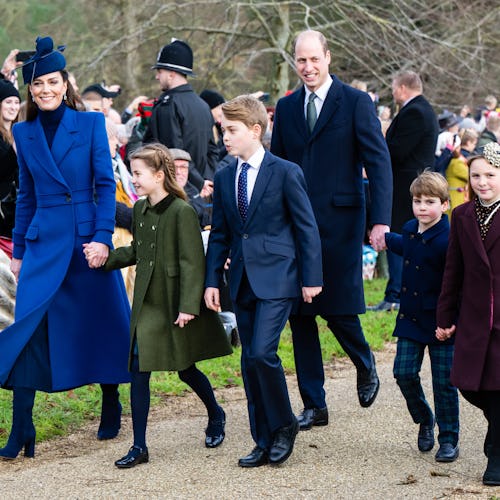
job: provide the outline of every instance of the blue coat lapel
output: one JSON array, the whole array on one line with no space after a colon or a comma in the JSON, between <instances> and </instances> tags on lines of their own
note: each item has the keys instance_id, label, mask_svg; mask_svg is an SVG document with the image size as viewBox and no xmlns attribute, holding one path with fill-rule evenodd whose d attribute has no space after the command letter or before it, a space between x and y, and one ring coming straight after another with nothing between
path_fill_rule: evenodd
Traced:
<instances>
[{"instance_id":1,"label":"blue coat lapel","mask_svg":"<svg viewBox=\"0 0 500 500\"><path fill-rule=\"evenodd\" d=\"M64 113L56 133L52 146L52 154L56 165L61 165L68 151L72 148L77 136L78 130L76 120L76 111L67 108Z\"/></svg>"},{"instance_id":2,"label":"blue coat lapel","mask_svg":"<svg viewBox=\"0 0 500 500\"><path fill-rule=\"evenodd\" d=\"M251 219L268 185L270 178L272 174L272 170L270 167L273 161L268 153L266 151L264 158L260 167L258 173L249 206L248 211L247 218L245 224L246 226Z\"/></svg>"},{"instance_id":3,"label":"blue coat lapel","mask_svg":"<svg viewBox=\"0 0 500 500\"><path fill-rule=\"evenodd\" d=\"M36 119L29 123L29 129L27 134L27 138L30 143L27 151L34 161L56 181L63 184L66 188L67 184L54 160L53 154L49 148L48 145L43 128L38 117Z\"/></svg>"},{"instance_id":4,"label":"blue coat lapel","mask_svg":"<svg viewBox=\"0 0 500 500\"><path fill-rule=\"evenodd\" d=\"M336 77L332 75L332 84L330 87L315 126L311 134L311 139L318 135L325 126L332 118L332 116L336 113L341 101L341 82Z\"/></svg>"},{"instance_id":5,"label":"blue coat lapel","mask_svg":"<svg viewBox=\"0 0 500 500\"><path fill-rule=\"evenodd\" d=\"M311 134L307 125L305 117L304 109L305 91L303 85L300 90L296 92L291 96L295 98L294 115L294 120L293 120L297 127L301 136L305 138L309 138Z\"/></svg>"},{"instance_id":6,"label":"blue coat lapel","mask_svg":"<svg viewBox=\"0 0 500 500\"><path fill-rule=\"evenodd\" d=\"M225 183L223 187L223 196L227 199L227 203L229 206L231 217L236 220L241 224L242 223L240 215L237 206L237 201L235 187L236 178L237 162L236 158L233 162L226 167L228 171L227 175L225 177Z\"/></svg>"}]
</instances>

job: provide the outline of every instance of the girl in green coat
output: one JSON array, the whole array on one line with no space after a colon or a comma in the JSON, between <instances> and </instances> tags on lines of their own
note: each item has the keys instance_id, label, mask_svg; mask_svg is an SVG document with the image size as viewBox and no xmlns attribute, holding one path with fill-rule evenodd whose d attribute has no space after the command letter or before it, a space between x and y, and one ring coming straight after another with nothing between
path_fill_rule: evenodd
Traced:
<instances>
[{"instance_id":1,"label":"girl in green coat","mask_svg":"<svg viewBox=\"0 0 500 500\"><path fill-rule=\"evenodd\" d=\"M139 196L147 197L136 202L133 213L133 240L131 246L119 248L111 252L105 266L106 271L136 264L136 276L131 321L131 339L129 365L132 377L131 386L131 401L134 442L127 455L114 463L118 468L130 468L149 460L145 437L150 398L149 382L151 371L178 370L179 378L189 385L207 407L208 415L205 444L209 448L220 446L225 437L225 413L216 401L210 381L195 365L196 361L230 354L232 350L218 315L202 306L202 299L205 265L202 241L196 213L185 200L186 196L175 180L175 167L168 149L160 144L149 144L131 154L133 183ZM91 266L93 258L93 244L87 244L84 251Z\"/></svg>"}]
</instances>

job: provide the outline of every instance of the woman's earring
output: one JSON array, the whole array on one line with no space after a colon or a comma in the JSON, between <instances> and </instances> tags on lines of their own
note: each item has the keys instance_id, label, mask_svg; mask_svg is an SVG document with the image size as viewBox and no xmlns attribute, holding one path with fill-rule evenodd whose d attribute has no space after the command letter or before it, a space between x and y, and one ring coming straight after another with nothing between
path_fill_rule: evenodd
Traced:
<instances>
[{"instance_id":1,"label":"woman's earring","mask_svg":"<svg viewBox=\"0 0 500 500\"><path fill-rule=\"evenodd\" d=\"M64 93L63 98L66 102L67 99L67 97L66 93Z\"/></svg>"},{"instance_id":2,"label":"woman's earring","mask_svg":"<svg viewBox=\"0 0 500 500\"><path fill-rule=\"evenodd\" d=\"M35 100L33 95L31 93L31 99L34 103Z\"/></svg>"}]
</instances>

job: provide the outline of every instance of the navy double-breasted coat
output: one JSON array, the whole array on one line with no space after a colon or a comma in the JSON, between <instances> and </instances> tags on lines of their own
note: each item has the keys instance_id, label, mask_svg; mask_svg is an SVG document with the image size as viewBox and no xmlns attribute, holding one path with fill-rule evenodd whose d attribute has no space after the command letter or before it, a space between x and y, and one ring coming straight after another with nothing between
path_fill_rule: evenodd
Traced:
<instances>
[{"instance_id":1,"label":"navy double-breasted coat","mask_svg":"<svg viewBox=\"0 0 500 500\"><path fill-rule=\"evenodd\" d=\"M20 187L16 212L16 224L13 233L14 257L22 260L17 293L15 324L0 333L0 384L4 384L16 360L45 315L47 316L50 365L53 390L62 390L91 383L118 383L130 380L127 368L130 310L120 271L110 273L89 268L83 255L82 243L96 241L110 245L114 226L115 202L115 187L103 117L100 113L78 112L66 107L50 150L39 118L17 124L13 129L19 163Z\"/></svg>"},{"instance_id":2,"label":"navy double-breasted coat","mask_svg":"<svg viewBox=\"0 0 500 500\"><path fill-rule=\"evenodd\" d=\"M436 323L436 311L438 298L440 294L448 243L449 227L448 217L445 213L439 222L422 233L418 233L418 219L412 219L403 226L402 234L386 233L385 237L388 248L396 254L403 257L403 267L400 309L397 318L393 336L407 338L425 344L438 344L442 343L435 337ZM445 342L453 344L453 337Z\"/></svg>"}]
</instances>

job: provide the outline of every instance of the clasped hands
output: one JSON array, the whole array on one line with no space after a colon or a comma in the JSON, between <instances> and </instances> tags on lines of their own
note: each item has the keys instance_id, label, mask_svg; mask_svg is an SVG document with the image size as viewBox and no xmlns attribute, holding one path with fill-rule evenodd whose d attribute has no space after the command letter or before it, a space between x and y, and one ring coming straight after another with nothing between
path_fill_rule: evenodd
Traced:
<instances>
[{"instance_id":1,"label":"clasped hands","mask_svg":"<svg viewBox=\"0 0 500 500\"><path fill-rule=\"evenodd\" d=\"M92 242L83 244L83 251L88 264L90 268L95 269L103 266L105 263L109 255L109 247L105 244L93 241Z\"/></svg>"},{"instance_id":2,"label":"clasped hands","mask_svg":"<svg viewBox=\"0 0 500 500\"><path fill-rule=\"evenodd\" d=\"M448 339L455 333L456 327L455 325L450 326L452 327L447 328L437 327L435 331L436 334L436 338L441 341L444 341Z\"/></svg>"}]
</instances>

